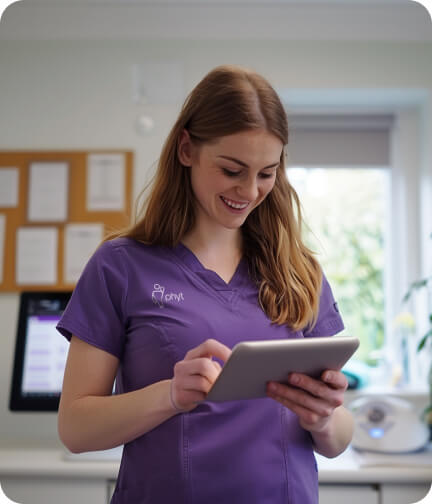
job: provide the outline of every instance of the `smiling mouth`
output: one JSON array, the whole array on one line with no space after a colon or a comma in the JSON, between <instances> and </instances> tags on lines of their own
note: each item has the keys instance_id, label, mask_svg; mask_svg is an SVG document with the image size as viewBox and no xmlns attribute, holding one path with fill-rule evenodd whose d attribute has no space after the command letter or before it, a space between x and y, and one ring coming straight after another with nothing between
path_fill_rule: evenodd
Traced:
<instances>
[{"instance_id":1,"label":"smiling mouth","mask_svg":"<svg viewBox=\"0 0 432 504\"><path fill-rule=\"evenodd\" d=\"M220 196L220 197L225 204L231 208L235 210L243 210L250 204L248 203L238 203L234 201L229 199L222 196Z\"/></svg>"}]
</instances>

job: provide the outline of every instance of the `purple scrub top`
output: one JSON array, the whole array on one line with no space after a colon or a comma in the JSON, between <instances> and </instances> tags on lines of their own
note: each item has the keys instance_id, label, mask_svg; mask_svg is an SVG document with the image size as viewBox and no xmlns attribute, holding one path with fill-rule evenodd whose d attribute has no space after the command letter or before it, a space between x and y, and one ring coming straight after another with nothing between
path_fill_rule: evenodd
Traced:
<instances>
[{"instance_id":1,"label":"purple scrub top","mask_svg":"<svg viewBox=\"0 0 432 504\"><path fill-rule=\"evenodd\" d=\"M187 351L209 338L214 338L231 348L242 340L278 339L329 336L343 330L343 324L327 280L323 278L318 321L312 331L292 331L285 325L272 324L259 305L257 288L248 275L246 260L242 260L228 285L215 272L206 269L189 249L181 244L172 249L160 246L148 246L128 238L118 238L101 245L89 261L78 282L57 329L69 340L72 334L85 341L112 354L120 359L116 380L116 393L126 393L172 377L175 363L183 359ZM224 503L249 504L318 504L318 476L310 434L301 428L296 415L270 398L257 399L219 403L204 402L191 412L177 414L149 432L125 444L115 491L110 504L219 504Z\"/></svg>"}]
</instances>

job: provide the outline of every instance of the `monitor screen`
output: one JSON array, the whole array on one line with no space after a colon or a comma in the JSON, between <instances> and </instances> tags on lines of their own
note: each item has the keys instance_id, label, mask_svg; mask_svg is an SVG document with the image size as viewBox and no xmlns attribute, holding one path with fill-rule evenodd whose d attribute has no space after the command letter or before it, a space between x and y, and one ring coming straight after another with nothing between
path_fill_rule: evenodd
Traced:
<instances>
[{"instance_id":1,"label":"monitor screen","mask_svg":"<svg viewBox=\"0 0 432 504\"><path fill-rule=\"evenodd\" d=\"M71 296L71 292L21 292L20 297L19 317L17 327L15 353L9 406L11 411L57 411L62 387L64 372L69 345L68 341L56 330L56 326Z\"/></svg>"}]
</instances>

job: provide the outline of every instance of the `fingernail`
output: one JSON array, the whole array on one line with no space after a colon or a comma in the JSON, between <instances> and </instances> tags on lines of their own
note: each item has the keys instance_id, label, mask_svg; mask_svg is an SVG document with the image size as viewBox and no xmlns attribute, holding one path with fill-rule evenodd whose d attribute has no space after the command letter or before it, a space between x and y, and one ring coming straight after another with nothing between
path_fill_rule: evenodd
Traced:
<instances>
[{"instance_id":1,"label":"fingernail","mask_svg":"<svg viewBox=\"0 0 432 504\"><path fill-rule=\"evenodd\" d=\"M294 374L290 376L290 383L294 384L298 384L299 382L299 377L296 375Z\"/></svg>"},{"instance_id":2,"label":"fingernail","mask_svg":"<svg viewBox=\"0 0 432 504\"><path fill-rule=\"evenodd\" d=\"M332 378L332 373L326 373L324 376L324 380L327 382L331 382Z\"/></svg>"},{"instance_id":3,"label":"fingernail","mask_svg":"<svg viewBox=\"0 0 432 504\"><path fill-rule=\"evenodd\" d=\"M276 384L272 383L271 382L268 386L269 391L271 392L275 392L276 390Z\"/></svg>"}]
</instances>

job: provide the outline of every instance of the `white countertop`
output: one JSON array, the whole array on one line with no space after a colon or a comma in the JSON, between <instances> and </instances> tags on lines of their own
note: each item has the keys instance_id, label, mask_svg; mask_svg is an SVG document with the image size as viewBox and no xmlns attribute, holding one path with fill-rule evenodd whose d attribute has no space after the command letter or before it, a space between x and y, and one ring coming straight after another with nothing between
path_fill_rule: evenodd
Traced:
<instances>
[{"instance_id":1,"label":"white countertop","mask_svg":"<svg viewBox=\"0 0 432 504\"><path fill-rule=\"evenodd\" d=\"M421 482L432 483L432 447L428 447L427 451L405 455L384 455L367 452L359 452L350 447L343 453L332 460L316 454L319 471L319 483L414 483Z\"/></svg>"},{"instance_id":2,"label":"white countertop","mask_svg":"<svg viewBox=\"0 0 432 504\"><path fill-rule=\"evenodd\" d=\"M366 458L349 447L348 450L334 459L330 459L317 455L320 483L416 483L421 482L432 483L432 448L415 460L412 455L394 455L383 462L379 458L369 454ZM30 477L49 478L53 477L87 479L116 479L120 462L117 453L117 459L109 458L109 455L97 460L91 460L92 454L73 455L66 460L65 453L57 449L0 449L0 482L2 477Z\"/></svg>"},{"instance_id":3,"label":"white countertop","mask_svg":"<svg viewBox=\"0 0 432 504\"><path fill-rule=\"evenodd\" d=\"M2 477L20 476L33 477L53 477L91 479L116 479L120 464L120 460L105 459L93 460L78 456L66 459L64 451L53 449L38 449L28 450L20 448L21 449L5 449L0 450L0 482Z\"/></svg>"}]
</instances>

